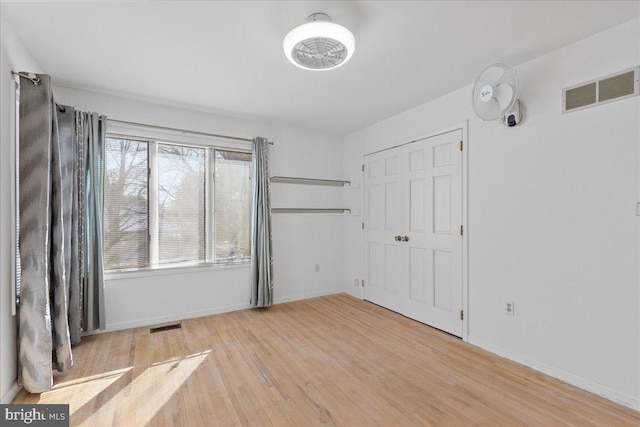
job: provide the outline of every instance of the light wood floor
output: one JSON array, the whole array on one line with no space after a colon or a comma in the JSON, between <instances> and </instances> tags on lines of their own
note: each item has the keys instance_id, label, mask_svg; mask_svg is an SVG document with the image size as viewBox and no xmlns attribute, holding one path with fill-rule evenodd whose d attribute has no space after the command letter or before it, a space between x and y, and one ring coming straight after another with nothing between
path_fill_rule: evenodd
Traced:
<instances>
[{"instance_id":1,"label":"light wood floor","mask_svg":"<svg viewBox=\"0 0 640 427\"><path fill-rule=\"evenodd\" d=\"M611 402L464 343L458 339L369 303L342 294L278 305L266 310L248 310L183 321L182 329L149 334L149 327L86 337L74 350L76 366L66 373L56 376L54 390L40 395L19 394L13 403L70 403L71 425L162 426L264 425L437 426L565 425L586 426L640 425L640 413Z\"/></svg>"}]
</instances>

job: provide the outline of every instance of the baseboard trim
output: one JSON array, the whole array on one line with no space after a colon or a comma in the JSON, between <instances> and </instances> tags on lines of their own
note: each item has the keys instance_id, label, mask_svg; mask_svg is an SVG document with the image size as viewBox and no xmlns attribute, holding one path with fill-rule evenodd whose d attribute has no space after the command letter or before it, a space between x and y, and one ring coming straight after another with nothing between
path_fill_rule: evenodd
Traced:
<instances>
[{"instance_id":1,"label":"baseboard trim","mask_svg":"<svg viewBox=\"0 0 640 427\"><path fill-rule=\"evenodd\" d=\"M202 317L245 309L251 307L250 304L239 304L237 305L224 306L210 309L159 317L142 319L138 320L113 324L109 325L103 330L85 334L87 335L91 335L117 331L166 323L195 318Z\"/></svg>"},{"instance_id":2,"label":"baseboard trim","mask_svg":"<svg viewBox=\"0 0 640 427\"><path fill-rule=\"evenodd\" d=\"M504 349L480 339L469 336L468 343L515 362L526 366L567 383L603 397L612 401L631 408L640 411L640 399L612 389L603 385L568 372L509 350Z\"/></svg>"},{"instance_id":3,"label":"baseboard trim","mask_svg":"<svg viewBox=\"0 0 640 427\"><path fill-rule=\"evenodd\" d=\"M336 288L331 290L325 291L297 294L289 296L277 298L274 298L274 304L277 304L301 300L318 297L343 293L345 289L341 288Z\"/></svg>"},{"instance_id":4,"label":"baseboard trim","mask_svg":"<svg viewBox=\"0 0 640 427\"><path fill-rule=\"evenodd\" d=\"M363 299L362 290L364 288L360 287L356 288L357 287L350 287L346 288L343 288L342 292L343 292L353 297L361 300Z\"/></svg>"},{"instance_id":5,"label":"baseboard trim","mask_svg":"<svg viewBox=\"0 0 640 427\"><path fill-rule=\"evenodd\" d=\"M103 330L85 334L86 335L92 335L129 329L154 325L207 316L241 310L251 308L251 304L239 304L213 308L204 310L159 317L142 319L138 320L113 324L109 325ZM315 292L310 293L298 294L274 299L274 304L277 304L316 297L342 293L343 289L338 288L327 291Z\"/></svg>"},{"instance_id":6,"label":"baseboard trim","mask_svg":"<svg viewBox=\"0 0 640 427\"><path fill-rule=\"evenodd\" d=\"M4 394L0 400L0 404L10 404L21 389L22 387L17 384L17 381L14 381L10 386L6 393Z\"/></svg>"}]
</instances>

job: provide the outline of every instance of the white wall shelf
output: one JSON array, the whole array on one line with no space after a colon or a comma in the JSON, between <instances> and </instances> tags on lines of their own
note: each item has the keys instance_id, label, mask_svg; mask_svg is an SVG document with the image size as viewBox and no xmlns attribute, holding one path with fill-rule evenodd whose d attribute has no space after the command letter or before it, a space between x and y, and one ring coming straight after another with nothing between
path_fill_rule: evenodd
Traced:
<instances>
[{"instance_id":1,"label":"white wall shelf","mask_svg":"<svg viewBox=\"0 0 640 427\"><path fill-rule=\"evenodd\" d=\"M274 176L270 178L270 183L280 183L295 184L312 185L329 186L342 187L351 185L349 181L339 180L319 179L295 177ZM351 213L351 210L346 208L272 208L270 212L275 213Z\"/></svg>"},{"instance_id":2,"label":"white wall shelf","mask_svg":"<svg viewBox=\"0 0 640 427\"><path fill-rule=\"evenodd\" d=\"M273 213L338 213L351 212L351 209L337 208L272 208L271 211Z\"/></svg>"},{"instance_id":3,"label":"white wall shelf","mask_svg":"<svg viewBox=\"0 0 640 427\"><path fill-rule=\"evenodd\" d=\"M320 179L308 178L294 177L274 176L269 179L273 183L280 183L297 184L312 185L339 186L350 185L349 181L338 180Z\"/></svg>"}]
</instances>

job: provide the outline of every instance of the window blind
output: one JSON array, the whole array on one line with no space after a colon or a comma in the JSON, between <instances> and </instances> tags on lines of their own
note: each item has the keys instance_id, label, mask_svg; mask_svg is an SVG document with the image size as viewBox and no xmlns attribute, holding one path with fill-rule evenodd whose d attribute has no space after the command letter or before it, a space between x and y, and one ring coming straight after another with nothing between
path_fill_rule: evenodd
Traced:
<instances>
[{"instance_id":1,"label":"window blind","mask_svg":"<svg viewBox=\"0 0 640 427\"><path fill-rule=\"evenodd\" d=\"M139 141L128 139L107 138L105 151L104 224L104 260L105 270L113 270L145 267L149 264L148 191L148 143L144 141Z\"/></svg>"},{"instance_id":2,"label":"window blind","mask_svg":"<svg viewBox=\"0 0 640 427\"><path fill-rule=\"evenodd\" d=\"M205 149L185 146L166 144L158 144L157 164L158 168L158 264L203 262L205 258L206 237L205 230L206 219L205 214L206 201L205 194L205 176L206 154Z\"/></svg>"},{"instance_id":3,"label":"window blind","mask_svg":"<svg viewBox=\"0 0 640 427\"><path fill-rule=\"evenodd\" d=\"M215 230L214 245L214 257L216 262L239 262L249 260L251 255L250 235L251 231L251 187L250 183L251 163L252 154L225 150L215 150L214 208L215 212L214 217Z\"/></svg>"}]
</instances>

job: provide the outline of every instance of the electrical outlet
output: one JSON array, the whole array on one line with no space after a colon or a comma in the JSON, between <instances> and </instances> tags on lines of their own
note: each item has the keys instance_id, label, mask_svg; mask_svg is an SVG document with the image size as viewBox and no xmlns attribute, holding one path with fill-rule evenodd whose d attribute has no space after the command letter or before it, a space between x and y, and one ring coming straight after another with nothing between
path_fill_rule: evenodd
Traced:
<instances>
[{"instance_id":1,"label":"electrical outlet","mask_svg":"<svg viewBox=\"0 0 640 427\"><path fill-rule=\"evenodd\" d=\"M320 264L315 264L315 272L319 272L320 270Z\"/></svg>"},{"instance_id":2,"label":"electrical outlet","mask_svg":"<svg viewBox=\"0 0 640 427\"><path fill-rule=\"evenodd\" d=\"M354 281L354 285L355 287L359 287L360 286L360 282L358 278L357 277Z\"/></svg>"},{"instance_id":3,"label":"electrical outlet","mask_svg":"<svg viewBox=\"0 0 640 427\"><path fill-rule=\"evenodd\" d=\"M514 316L515 314L515 309L514 302L512 301L507 301L505 304L505 313L508 315Z\"/></svg>"}]
</instances>

